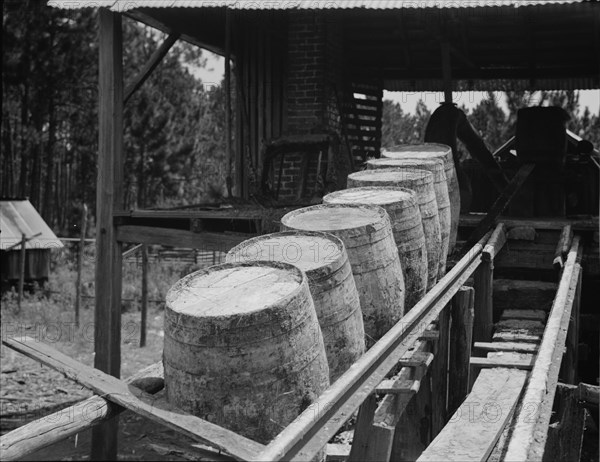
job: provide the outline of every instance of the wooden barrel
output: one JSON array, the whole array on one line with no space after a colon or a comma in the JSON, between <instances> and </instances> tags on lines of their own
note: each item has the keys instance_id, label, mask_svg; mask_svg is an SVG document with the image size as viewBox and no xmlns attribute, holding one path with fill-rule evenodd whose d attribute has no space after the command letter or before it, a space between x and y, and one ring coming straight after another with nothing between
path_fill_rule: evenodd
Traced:
<instances>
[{"instance_id":1,"label":"wooden barrel","mask_svg":"<svg viewBox=\"0 0 600 462\"><path fill-rule=\"evenodd\" d=\"M329 386L329 371L322 337L306 275L298 268L287 263L261 261L256 263L222 264L195 272L178 281L167 293L164 326L164 346L163 359L167 400L185 411L230 429L256 441L267 443L295 418Z\"/></svg>"},{"instance_id":2,"label":"wooden barrel","mask_svg":"<svg viewBox=\"0 0 600 462\"><path fill-rule=\"evenodd\" d=\"M439 158L444 161L449 193L451 212L451 227L449 243L449 251L452 252L456 244L458 226L460 211L460 191L451 148L447 145L435 143L423 143L414 145L402 145L393 147L388 150L382 151L382 157L387 158L416 158L420 159L435 158Z\"/></svg>"},{"instance_id":3,"label":"wooden barrel","mask_svg":"<svg viewBox=\"0 0 600 462\"><path fill-rule=\"evenodd\" d=\"M341 204L331 205L318 205L296 210L288 213L281 220L283 229L293 230L323 231L332 233L342 240L347 251L359 296L368 348L386 333L404 314L405 289L404 280L388 214L383 208L377 206Z\"/></svg>"},{"instance_id":4,"label":"wooden barrel","mask_svg":"<svg viewBox=\"0 0 600 462\"><path fill-rule=\"evenodd\" d=\"M437 204L433 183L433 174L425 170L413 169L378 169L356 172L348 175L347 187L384 186L398 186L407 188L415 191L417 200L421 214L427 251L428 277L427 290L431 289L437 281L439 263L441 254L441 235Z\"/></svg>"},{"instance_id":5,"label":"wooden barrel","mask_svg":"<svg viewBox=\"0 0 600 462\"><path fill-rule=\"evenodd\" d=\"M390 218L394 237L397 247L405 284L405 312L411 309L425 294L427 286L427 253L421 215L414 191L397 187L365 187L363 188L354 188L333 192L323 197L323 203L328 204L367 204L381 206L386 210Z\"/></svg>"},{"instance_id":6,"label":"wooden barrel","mask_svg":"<svg viewBox=\"0 0 600 462\"><path fill-rule=\"evenodd\" d=\"M287 231L260 236L246 241L230 250L226 257L226 262L247 262L263 260L280 261L295 265L306 273L310 290L323 336L329 367L331 384L350 367L365 351L364 327L358 294L345 247L340 239L329 233L302 231Z\"/></svg>"},{"instance_id":7,"label":"wooden barrel","mask_svg":"<svg viewBox=\"0 0 600 462\"><path fill-rule=\"evenodd\" d=\"M367 169L396 168L415 168L430 171L434 176L434 188L438 209L442 246L441 258L439 263L438 274L438 279L444 276L446 271L446 263L449 250L449 243L451 227L451 212L447 181L445 172L445 168L443 160L434 158L430 159L384 159L374 159L367 161Z\"/></svg>"}]
</instances>

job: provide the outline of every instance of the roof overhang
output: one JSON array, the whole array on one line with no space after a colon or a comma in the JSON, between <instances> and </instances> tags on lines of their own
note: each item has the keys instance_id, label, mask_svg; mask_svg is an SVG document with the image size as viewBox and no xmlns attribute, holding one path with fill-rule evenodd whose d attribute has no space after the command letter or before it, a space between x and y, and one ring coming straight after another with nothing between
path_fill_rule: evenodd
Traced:
<instances>
[{"instance_id":1,"label":"roof overhang","mask_svg":"<svg viewBox=\"0 0 600 462\"><path fill-rule=\"evenodd\" d=\"M223 53L226 9L231 9L235 15L259 21L264 14L279 14L284 16L305 10L325 11L329 16L342 20L344 32L346 68L354 75L383 80L385 89L395 91L441 91L444 87L441 68L441 42L446 42L450 51L453 90L582 89L600 88L600 2L588 0L547 0L543 1L509 0L482 1L422 0L409 1L395 0L288 0L284 1L220 0L115 0L84 1L53 0L49 5L65 8L103 6L168 33L177 32L186 40L217 53Z\"/></svg>"}]
</instances>

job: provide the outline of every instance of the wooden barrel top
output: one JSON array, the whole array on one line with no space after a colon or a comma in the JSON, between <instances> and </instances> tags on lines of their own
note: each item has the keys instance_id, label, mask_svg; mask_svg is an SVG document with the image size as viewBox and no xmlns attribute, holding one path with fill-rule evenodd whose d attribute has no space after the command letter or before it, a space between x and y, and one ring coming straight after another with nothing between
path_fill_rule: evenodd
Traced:
<instances>
[{"instance_id":1,"label":"wooden barrel top","mask_svg":"<svg viewBox=\"0 0 600 462\"><path fill-rule=\"evenodd\" d=\"M243 242L230 250L227 256L227 262L249 262L262 260L279 261L295 265L302 270L308 272L338 262L344 255L344 249L342 241L332 234L310 231L285 231L256 237Z\"/></svg>"},{"instance_id":2,"label":"wooden barrel top","mask_svg":"<svg viewBox=\"0 0 600 462\"><path fill-rule=\"evenodd\" d=\"M406 168L404 169L387 168L383 169L378 169L366 170L353 173L347 176L351 180L374 183L381 183L382 185L390 185L390 183L401 182L410 182L411 184L416 186L425 185L429 183L433 185L433 174L427 170Z\"/></svg>"},{"instance_id":3,"label":"wooden barrel top","mask_svg":"<svg viewBox=\"0 0 600 462\"><path fill-rule=\"evenodd\" d=\"M425 158L430 158L437 155L442 156L452 156L452 152L450 146L439 143L424 143L420 144L411 144L394 146L382 152L382 156L388 158L406 158L410 157Z\"/></svg>"},{"instance_id":4,"label":"wooden barrel top","mask_svg":"<svg viewBox=\"0 0 600 462\"><path fill-rule=\"evenodd\" d=\"M301 288L305 277L301 270L292 265L286 263L262 261L258 263L230 263L214 266L191 274L178 281L167 293L166 302L170 310L176 314L206 318L232 316L260 311L266 307L278 304L283 300L294 296Z\"/></svg>"},{"instance_id":5,"label":"wooden barrel top","mask_svg":"<svg viewBox=\"0 0 600 462\"><path fill-rule=\"evenodd\" d=\"M387 212L381 207L374 205L340 204L324 204L304 208L293 211L289 213L282 218L282 223L286 226L291 228L304 230L337 231L360 228L371 225L378 225L390 221L387 218Z\"/></svg>"},{"instance_id":6,"label":"wooden barrel top","mask_svg":"<svg viewBox=\"0 0 600 462\"><path fill-rule=\"evenodd\" d=\"M399 203L410 202L414 203L415 199L413 190L405 188L389 186L367 186L347 189L333 192L324 197L324 201L331 203L357 204L364 203L375 204L380 206L384 206Z\"/></svg>"}]
</instances>

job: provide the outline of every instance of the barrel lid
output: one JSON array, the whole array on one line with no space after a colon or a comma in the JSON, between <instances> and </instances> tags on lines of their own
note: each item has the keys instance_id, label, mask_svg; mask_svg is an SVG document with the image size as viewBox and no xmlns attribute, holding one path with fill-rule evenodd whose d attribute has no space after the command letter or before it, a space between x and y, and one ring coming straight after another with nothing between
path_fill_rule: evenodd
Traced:
<instances>
[{"instance_id":1,"label":"barrel lid","mask_svg":"<svg viewBox=\"0 0 600 462\"><path fill-rule=\"evenodd\" d=\"M351 229L378 224L387 218L387 212L381 207L374 205L352 204L325 204L307 207L290 212L281 219L282 224L288 228L312 231L338 231Z\"/></svg>"},{"instance_id":2,"label":"barrel lid","mask_svg":"<svg viewBox=\"0 0 600 462\"><path fill-rule=\"evenodd\" d=\"M331 204L373 204L381 206L409 201L414 201L415 193L410 189L392 186L367 186L347 189L333 192L323 197L323 202Z\"/></svg>"},{"instance_id":3,"label":"barrel lid","mask_svg":"<svg viewBox=\"0 0 600 462\"><path fill-rule=\"evenodd\" d=\"M210 267L190 274L178 281L167 293L166 304L173 313L202 317L224 317L255 312L276 304L292 296L300 289L305 277L301 270L287 263L262 261L254 263L227 263Z\"/></svg>"},{"instance_id":4,"label":"barrel lid","mask_svg":"<svg viewBox=\"0 0 600 462\"><path fill-rule=\"evenodd\" d=\"M450 146L439 143L423 143L419 144L409 144L393 146L394 147L382 149L382 156L388 158L417 157L431 157L436 155L447 155L452 152Z\"/></svg>"},{"instance_id":5,"label":"barrel lid","mask_svg":"<svg viewBox=\"0 0 600 462\"><path fill-rule=\"evenodd\" d=\"M444 171L444 167L445 165L443 159L440 157L420 158L411 157L407 158L389 158L371 159L366 162L368 168L395 168L399 167L420 168L426 169L433 172Z\"/></svg>"},{"instance_id":6,"label":"barrel lid","mask_svg":"<svg viewBox=\"0 0 600 462\"><path fill-rule=\"evenodd\" d=\"M380 183L384 185L395 182L399 182L408 181L413 182L418 181L429 182L433 182L433 174L427 170L408 168L383 168L381 169L373 169L356 172L348 175L348 178L356 181L360 181Z\"/></svg>"},{"instance_id":7,"label":"barrel lid","mask_svg":"<svg viewBox=\"0 0 600 462\"><path fill-rule=\"evenodd\" d=\"M256 237L243 242L229 251L226 258L227 262L248 262L264 260L285 262L296 266L306 272L331 264L342 258L344 249L342 241L335 236L327 233L306 231L284 231Z\"/></svg>"}]
</instances>

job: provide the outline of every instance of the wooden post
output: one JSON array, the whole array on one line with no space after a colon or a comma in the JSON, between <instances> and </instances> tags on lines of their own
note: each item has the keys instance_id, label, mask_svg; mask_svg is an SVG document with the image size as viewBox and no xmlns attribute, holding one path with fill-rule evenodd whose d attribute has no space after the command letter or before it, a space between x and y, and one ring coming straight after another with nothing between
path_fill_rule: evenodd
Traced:
<instances>
[{"instance_id":1,"label":"wooden post","mask_svg":"<svg viewBox=\"0 0 600 462\"><path fill-rule=\"evenodd\" d=\"M377 404L376 397L374 394L370 394L360 407L359 410L354 432L354 439L348 460L348 462L355 462L365 460L368 451L368 447L370 439L370 432Z\"/></svg>"},{"instance_id":2,"label":"wooden post","mask_svg":"<svg viewBox=\"0 0 600 462\"><path fill-rule=\"evenodd\" d=\"M140 347L144 347L146 344L147 318L147 308L148 302L147 298L148 282L148 254L147 245L143 244L141 249L142 263L142 277L141 292L142 290L141 299L141 314L140 337Z\"/></svg>"},{"instance_id":3,"label":"wooden post","mask_svg":"<svg viewBox=\"0 0 600 462\"><path fill-rule=\"evenodd\" d=\"M117 377L120 375L121 305L122 264L121 245L116 238L116 231L113 221L113 213L122 207L123 147L123 92L122 69L122 39L121 16L101 7L99 11L99 145L97 184L96 264L95 275L95 348L94 367ZM117 456L118 419L114 419L94 428L92 433L91 452L91 460L114 460Z\"/></svg>"},{"instance_id":4,"label":"wooden post","mask_svg":"<svg viewBox=\"0 0 600 462\"><path fill-rule=\"evenodd\" d=\"M474 315L473 340L477 342L486 342L491 341L493 324L493 303L492 299L493 293L493 260L482 261L479 267L474 273Z\"/></svg>"},{"instance_id":5,"label":"wooden post","mask_svg":"<svg viewBox=\"0 0 600 462\"><path fill-rule=\"evenodd\" d=\"M429 371L431 379L431 437L434 438L442 429L446 423L447 411L448 362L449 337L450 317L450 306L448 306L439 314L437 330L439 334L439 338L434 353L435 357Z\"/></svg>"},{"instance_id":6,"label":"wooden post","mask_svg":"<svg viewBox=\"0 0 600 462\"><path fill-rule=\"evenodd\" d=\"M469 383L469 363L471 355L471 349L474 313L474 289L470 287L462 286L456 294L452 302L452 309L451 313L452 319L450 331L449 363L448 406L448 415L452 415L460 406L468 393Z\"/></svg>"},{"instance_id":7,"label":"wooden post","mask_svg":"<svg viewBox=\"0 0 600 462\"><path fill-rule=\"evenodd\" d=\"M75 322L77 327L79 327L80 323L81 290L81 286L83 265L83 258L85 247L85 240L87 225L87 217L88 209L85 203L82 206L81 231L78 256L77 269L76 291L75 308Z\"/></svg>"},{"instance_id":8,"label":"wooden post","mask_svg":"<svg viewBox=\"0 0 600 462\"><path fill-rule=\"evenodd\" d=\"M451 66L450 47L448 42L442 40L441 44L442 66L443 79L444 91L444 99L445 103L452 103L452 85Z\"/></svg>"},{"instance_id":9,"label":"wooden post","mask_svg":"<svg viewBox=\"0 0 600 462\"><path fill-rule=\"evenodd\" d=\"M25 272L26 260L26 246L27 240L24 232L22 235L20 253L19 277L18 290L18 296L17 313L20 312L23 295L24 287Z\"/></svg>"},{"instance_id":10,"label":"wooden post","mask_svg":"<svg viewBox=\"0 0 600 462\"><path fill-rule=\"evenodd\" d=\"M231 133L232 129L231 122L232 113L231 106L231 86L230 82L231 74L230 62L231 58L231 13L228 7L226 10L225 23L225 68L224 72L225 100L225 128L226 136L225 141L226 153L228 161L228 171L226 181L228 197L232 197L232 190L233 184L232 173L233 161L231 141ZM239 189L240 185L235 185Z\"/></svg>"}]
</instances>

